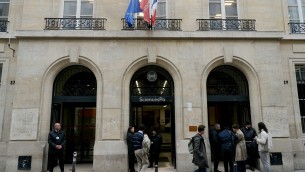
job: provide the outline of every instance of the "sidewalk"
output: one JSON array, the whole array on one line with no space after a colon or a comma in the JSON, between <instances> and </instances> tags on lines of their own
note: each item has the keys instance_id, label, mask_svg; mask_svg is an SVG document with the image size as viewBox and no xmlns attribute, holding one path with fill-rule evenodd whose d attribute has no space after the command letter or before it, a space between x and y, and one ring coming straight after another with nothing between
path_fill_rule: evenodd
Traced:
<instances>
[{"instance_id":1,"label":"sidewalk","mask_svg":"<svg viewBox=\"0 0 305 172\"><path fill-rule=\"evenodd\" d=\"M93 169L92 164L77 164L76 167L76 172L93 172ZM158 172L178 172L172 167L162 167L158 169ZM72 171L72 165L70 164L65 164L65 171L67 172ZM155 172L155 169L153 168L149 168L145 171L148 172ZM60 170L58 166L55 169L54 167L54 172L60 172ZM305 172L305 170L297 170L294 172ZM223 166L218 169L223 172L224 172ZM248 172L253 172L249 169L245 170ZM259 172L260 171L256 169L255 172Z\"/></svg>"}]
</instances>

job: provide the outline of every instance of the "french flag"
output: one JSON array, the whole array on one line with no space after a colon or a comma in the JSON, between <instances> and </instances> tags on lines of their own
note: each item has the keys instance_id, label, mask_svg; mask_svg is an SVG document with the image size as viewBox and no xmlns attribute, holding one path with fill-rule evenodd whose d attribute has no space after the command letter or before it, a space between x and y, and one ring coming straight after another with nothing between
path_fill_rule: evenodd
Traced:
<instances>
[{"instance_id":1,"label":"french flag","mask_svg":"<svg viewBox=\"0 0 305 172\"><path fill-rule=\"evenodd\" d=\"M157 13L156 15L157 11L157 0L153 0L153 2L151 7L153 8L151 8L152 10L151 9L152 13L151 22L153 23L151 23L153 27L155 24L156 17Z\"/></svg>"}]
</instances>

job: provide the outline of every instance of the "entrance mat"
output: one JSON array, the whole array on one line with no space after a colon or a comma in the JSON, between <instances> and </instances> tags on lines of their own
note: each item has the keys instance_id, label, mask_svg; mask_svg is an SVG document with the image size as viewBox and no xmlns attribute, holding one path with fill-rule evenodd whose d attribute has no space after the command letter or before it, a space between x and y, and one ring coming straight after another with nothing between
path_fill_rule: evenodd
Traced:
<instances>
[{"instance_id":1,"label":"entrance mat","mask_svg":"<svg viewBox=\"0 0 305 172\"><path fill-rule=\"evenodd\" d=\"M159 157L159 162L169 162L169 161L168 157Z\"/></svg>"}]
</instances>

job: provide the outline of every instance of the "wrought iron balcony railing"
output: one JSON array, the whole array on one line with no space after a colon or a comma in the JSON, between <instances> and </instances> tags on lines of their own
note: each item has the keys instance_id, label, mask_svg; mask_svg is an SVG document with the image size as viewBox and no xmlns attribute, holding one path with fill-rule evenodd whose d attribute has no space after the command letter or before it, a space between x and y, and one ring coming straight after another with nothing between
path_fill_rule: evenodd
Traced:
<instances>
[{"instance_id":1,"label":"wrought iron balcony railing","mask_svg":"<svg viewBox=\"0 0 305 172\"><path fill-rule=\"evenodd\" d=\"M291 22L290 24L289 22L290 28L290 32L293 33L305 33L305 23L295 22Z\"/></svg>"},{"instance_id":2,"label":"wrought iron balcony railing","mask_svg":"<svg viewBox=\"0 0 305 172\"><path fill-rule=\"evenodd\" d=\"M59 30L57 29L68 30L105 30L105 23L107 19L103 18L45 18L46 24L45 29L48 30Z\"/></svg>"},{"instance_id":3,"label":"wrought iron balcony railing","mask_svg":"<svg viewBox=\"0 0 305 172\"><path fill-rule=\"evenodd\" d=\"M255 20L251 19L197 19L197 20L199 23L199 31L222 30L245 31L255 31Z\"/></svg>"},{"instance_id":4,"label":"wrought iron balcony railing","mask_svg":"<svg viewBox=\"0 0 305 172\"><path fill-rule=\"evenodd\" d=\"M144 20L145 19L139 19L135 18L133 23L132 27L128 27L127 22L126 24L125 18L122 18L123 25L123 29L121 30L160 30L177 31L181 31L181 26L180 26L182 19L156 19L155 24L153 27L149 26Z\"/></svg>"},{"instance_id":5,"label":"wrought iron balcony railing","mask_svg":"<svg viewBox=\"0 0 305 172\"><path fill-rule=\"evenodd\" d=\"M7 20L0 20L0 32L7 32L7 26L9 21Z\"/></svg>"}]
</instances>

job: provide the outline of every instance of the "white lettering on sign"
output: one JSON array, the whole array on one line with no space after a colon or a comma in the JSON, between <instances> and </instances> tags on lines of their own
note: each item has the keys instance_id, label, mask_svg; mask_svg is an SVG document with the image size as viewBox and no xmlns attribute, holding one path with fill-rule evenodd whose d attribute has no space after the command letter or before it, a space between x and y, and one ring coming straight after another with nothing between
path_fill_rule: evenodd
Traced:
<instances>
[{"instance_id":1,"label":"white lettering on sign","mask_svg":"<svg viewBox=\"0 0 305 172\"><path fill-rule=\"evenodd\" d=\"M164 102L167 100L165 98L161 97L148 98L144 97L140 97L139 100L141 102Z\"/></svg>"}]
</instances>

